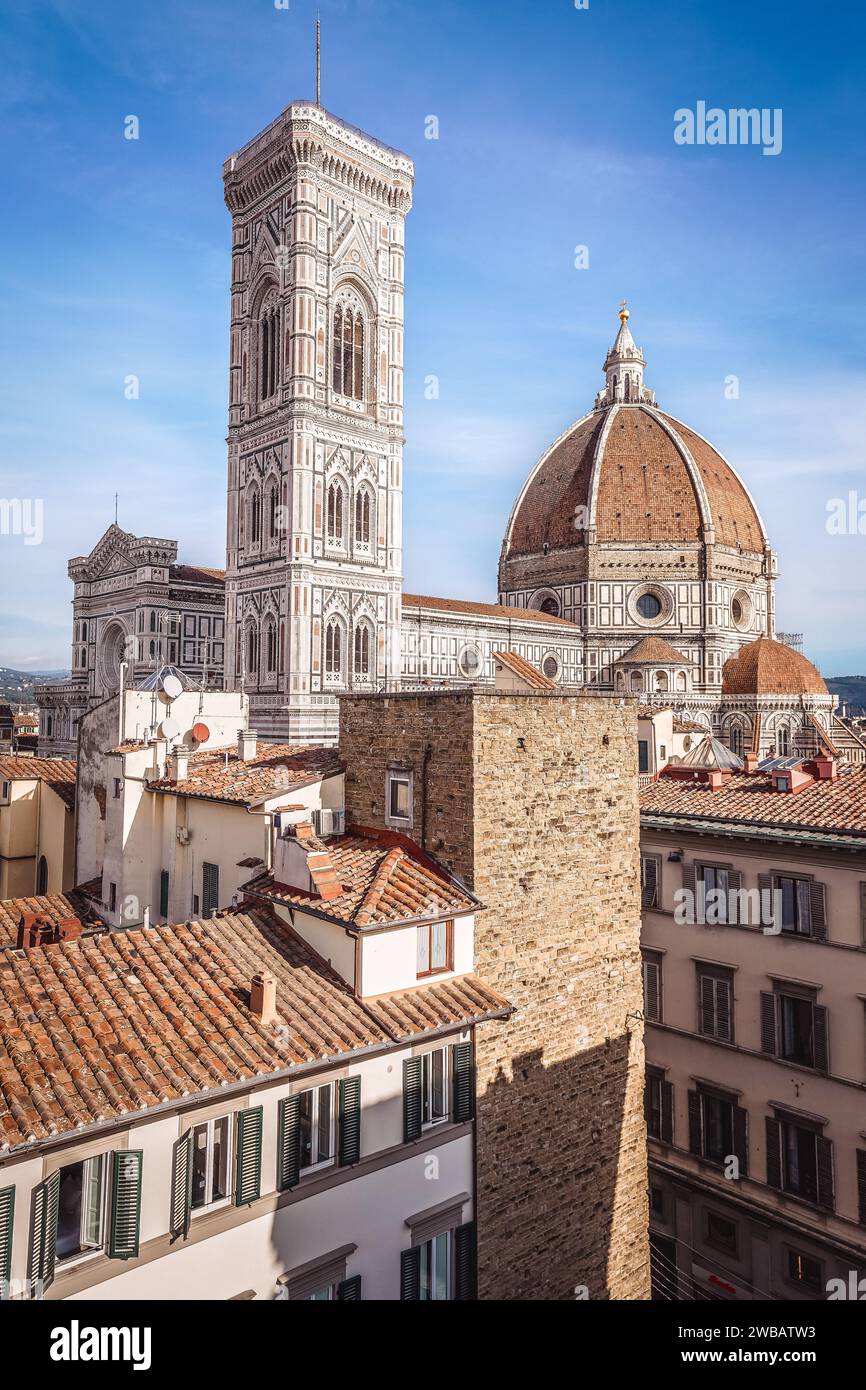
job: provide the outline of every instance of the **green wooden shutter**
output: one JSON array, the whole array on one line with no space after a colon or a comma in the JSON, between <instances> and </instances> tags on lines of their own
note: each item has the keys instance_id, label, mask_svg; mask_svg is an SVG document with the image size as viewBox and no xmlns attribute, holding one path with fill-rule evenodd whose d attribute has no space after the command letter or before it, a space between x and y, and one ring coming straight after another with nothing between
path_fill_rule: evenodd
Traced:
<instances>
[{"instance_id":1,"label":"green wooden shutter","mask_svg":"<svg viewBox=\"0 0 866 1390\"><path fill-rule=\"evenodd\" d=\"M356 1164L360 1161L361 1127L361 1076L353 1076L341 1080L339 1084L339 1122L338 1157L340 1167Z\"/></svg>"},{"instance_id":2,"label":"green wooden shutter","mask_svg":"<svg viewBox=\"0 0 866 1390\"><path fill-rule=\"evenodd\" d=\"M421 1246L401 1251L400 1294L400 1301L420 1301Z\"/></svg>"},{"instance_id":3,"label":"green wooden shutter","mask_svg":"<svg viewBox=\"0 0 866 1390\"><path fill-rule=\"evenodd\" d=\"M474 1116L474 1083L472 1049L472 1044L467 1041L456 1044L452 1048L453 1097L453 1119L457 1122L470 1121Z\"/></svg>"},{"instance_id":4,"label":"green wooden shutter","mask_svg":"<svg viewBox=\"0 0 866 1390\"><path fill-rule=\"evenodd\" d=\"M188 1236L191 1216L192 1182L192 1132L188 1131L178 1139L173 1148L172 1163L172 1180L170 1218L170 1232L172 1239Z\"/></svg>"},{"instance_id":5,"label":"green wooden shutter","mask_svg":"<svg viewBox=\"0 0 866 1390\"><path fill-rule=\"evenodd\" d=\"M826 1006L813 1005L813 1044L815 1069L822 1072L827 1072L829 1066L828 1011Z\"/></svg>"},{"instance_id":6,"label":"green wooden shutter","mask_svg":"<svg viewBox=\"0 0 866 1390\"><path fill-rule=\"evenodd\" d=\"M44 1291L53 1282L55 1271L60 1178L60 1173L56 1171L34 1190L34 1212L32 1266L32 1277L40 1282Z\"/></svg>"},{"instance_id":7,"label":"green wooden shutter","mask_svg":"<svg viewBox=\"0 0 866 1390\"><path fill-rule=\"evenodd\" d=\"M404 1141L408 1142L419 1138L422 1132L422 1063L420 1057L403 1059L403 1103Z\"/></svg>"},{"instance_id":8,"label":"green wooden shutter","mask_svg":"<svg viewBox=\"0 0 866 1390\"><path fill-rule=\"evenodd\" d=\"M361 1286L362 1280L360 1275L355 1275L344 1280L337 1286L337 1301L361 1301Z\"/></svg>"},{"instance_id":9,"label":"green wooden shutter","mask_svg":"<svg viewBox=\"0 0 866 1390\"><path fill-rule=\"evenodd\" d=\"M781 1140L781 1126L779 1121L774 1118L766 1117L765 1123L766 1129L766 1163L767 1185L780 1190L782 1186Z\"/></svg>"},{"instance_id":10,"label":"green wooden shutter","mask_svg":"<svg viewBox=\"0 0 866 1390\"><path fill-rule=\"evenodd\" d=\"M760 914L762 926L765 931L772 926L778 932L782 921L776 922L775 917L774 884L773 876L769 874L758 874L760 901Z\"/></svg>"},{"instance_id":11,"label":"green wooden shutter","mask_svg":"<svg viewBox=\"0 0 866 1390\"><path fill-rule=\"evenodd\" d=\"M823 942L827 940L826 886L822 882L812 881L810 885L810 909L812 934L815 940Z\"/></svg>"},{"instance_id":12,"label":"green wooden shutter","mask_svg":"<svg viewBox=\"0 0 866 1390\"><path fill-rule=\"evenodd\" d=\"M818 1191L817 1197L818 1205L830 1211L834 1210L833 1142L819 1134L816 1138L816 1148Z\"/></svg>"},{"instance_id":13,"label":"green wooden shutter","mask_svg":"<svg viewBox=\"0 0 866 1390\"><path fill-rule=\"evenodd\" d=\"M761 1051L771 1056L777 1055L776 1025L776 999L773 993L761 992Z\"/></svg>"},{"instance_id":14,"label":"green wooden shutter","mask_svg":"<svg viewBox=\"0 0 866 1390\"><path fill-rule=\"evenodd\" d=\"M143 1151L114 1151L111 1156L111 1180L112 1184L110 1228L108 1256L112 1259L126 1260L136 1258L139 1254L140 1220L142 1185Z\"/></svg>"},{"instance_id":15,"label":"green wooden shutter","mask_svg":"<svg viewBox=\"0 0 866 1390\"><path fill-rule=\"evenodd\" d=\"M685 921L690 924L694 924L698 921L697 898L697 883L696 866L694 861L684 861L682 865L682 888L691 896L685 905L686 914Z\"/></svg>"},{"instance_id":16,"label":"green wooden shutter","mask_svg":"<svg viewBox=\"0 0 866 1390\"><path fill-rule=\"evenodd\" d=\"M300 1097L296 1093L280 1101L278 1111L277 1185L279 1191L286 1191L297 1185L300 1177L301 1140L299 1120Z\"/></svg>"},{"instance_id":17,"label":"green wooden shutter","mask_svg":"<svg viewBox=\"0 0 866 1390\"><path fill-rule=\"evenodd\" d=\"M4 1300L11 1276L12 1256L12 1243L14 1223L15 1187L8 1187L0 1191L0 1300Z\"/></svg>"},{"instance_id":18,"label":"green wooden shutter","mask_svg":"<svg viewBox=\"0 0 866 1390\"><path fill-rule=\"evenodd\" d=\"M455 1288L454 1297L455 1301L473 1301L476 1297L476 1222L468 1222L456 1228L454 1235L455 1257Z\"/></svg>"},{"instance_id":19,"label":"green wooden shutter","mask_svg":"<svg viewBox=\"0 0 866 1390\"><path fill-rule=\"evenodd\" d=\"M247 1205L259 1199L261 1192L261 1174L263 1107L259 1106L251 1109L238 1112L237 1121L235 1187L234 1202L237 1207Z\"/></svg>"}]
</instances>

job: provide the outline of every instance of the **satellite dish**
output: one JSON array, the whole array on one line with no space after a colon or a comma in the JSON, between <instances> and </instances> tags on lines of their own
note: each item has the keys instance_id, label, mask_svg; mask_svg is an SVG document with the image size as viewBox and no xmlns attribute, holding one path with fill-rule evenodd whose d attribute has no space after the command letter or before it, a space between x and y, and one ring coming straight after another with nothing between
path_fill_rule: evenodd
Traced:
<instances>
[{"instance_id":1,"label":"satellite dish","mask_svg":"<svg viewBox=\"0 0 866 1390\"><path fill-rule=\"evenodd\" d=\"M178 722L171 718L162 721L160 728L161 736L168 740L176 738L180 733L180 726Z\"/></svg>"},{"instance_id":2,"label":"satellite dish","mask_svg":"<svg viewBox=\"0 0 866 1390\"><path fill-rule=\"evenodd\" d=\"M165 676L162 682L162 689L166 696L171 700L177 699L183 693L183 685L179 678L174 674L170 674Z\"/></svg>"},{"instance_id":3,"label":"satellite dish","mask_svg":"<svg viewBox=\"0 0 866 1390\"><path fill-rule=\"evenodd\" d=\"M203 743L209 740L210 734L209 726L201 722L197 722L192 728L191 733L193 740L198 743Z\"/></svg>"}]
</instances>

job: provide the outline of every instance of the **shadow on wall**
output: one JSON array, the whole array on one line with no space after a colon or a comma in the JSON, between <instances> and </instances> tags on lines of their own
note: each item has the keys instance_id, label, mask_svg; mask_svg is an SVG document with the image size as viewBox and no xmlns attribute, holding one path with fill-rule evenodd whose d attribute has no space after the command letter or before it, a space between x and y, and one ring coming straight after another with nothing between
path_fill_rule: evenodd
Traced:
<instances>
[{"instance_id":1,"label":"shadow on wall","mask_svg":"<svg viewBox=\"0 0 866 1390\"><path fill-rule=\"evenodd\" d=\"M479 1298L489 1300L643 1299L649 1297L646 1182L646 1144L642 1109L634 1105L634 1087L643 1095L642 1048L631 1050L628 1033L546 1066L541 1048L514 1056L511 1080L500 1070L477 1100L478 1148L477 1175ZM482 1066L485 1041L478 1042Z\"/></svg>"}]
</instances>

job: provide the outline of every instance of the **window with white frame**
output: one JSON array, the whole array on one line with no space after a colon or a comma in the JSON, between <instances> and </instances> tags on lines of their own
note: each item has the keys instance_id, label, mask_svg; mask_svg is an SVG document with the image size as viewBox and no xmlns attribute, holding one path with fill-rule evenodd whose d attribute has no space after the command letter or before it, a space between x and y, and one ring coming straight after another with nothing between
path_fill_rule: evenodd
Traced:
<instances>
[{"instance_id":1,"label":"window with white frame","mask_svg":"<svg viewBox=\"0 0 866 1390\"><path fill-rule=\"evenodd\" d=\"M300 1134L300 1167L302 1171L308 1171L334 1163L336 1149L335 1087L332 1082L300 1091L298 1119Z\"/></svg>"},{"instance_id":2,"label":"window with white frame","mask_svg":"<svg viewBox=\"0 0 866 1390\"><path fill-rule=\"evenodd\" d=\"M192 1187L191 1208L197 1210L218 1205L228 1200L230 1193L231 1118L227 1115L196 1125L192 1131Z\"/></svg>"},{"instance_id":3,"label":"window with white frame","mask_svg":"<svg viewBox=\"0 0 866 1390\"><path fill-rule=\"evenodd\" d=\"M422 1127L427 1128L447 1121L450 1115L450 1050L447 1046L424 1053L421 1058L421 1093Z\"/></svg>"},{"instance_id":4,"label":"window with white frame","mask_svg":"<svg viewBox=\"0 0 866 1390\"><path fill-rule=\"evenodd\" d=\"M412 775L410 771L392 770L387 773L387 818L389 824L412 826Z\"/></svg>"},{"instance_id":5,"label":"window with white frame","mask_svg":"<svg viewBox=\"0 0 866 1390\"><path fill-rule=\"evenodd\" d=\"M436 1236L421 1245L420 1270L420 1297L422 1301L449 1301L452 1296L452 1233L449 1231Z\"/></svg>"},{"instance_id":6,"label":"window with white frame","mask_svg":"<svg viewBox=\"0 0 866 1390\"><path fill-rule=\"evenodd\" d=\"M57 1263L71 1261L102 1249L105 1239L105 1221L107 1180L106 1155L102 1154L65 1166L59 1170L58 1215L56 1253Z\"/></svg>"}]
</instances>

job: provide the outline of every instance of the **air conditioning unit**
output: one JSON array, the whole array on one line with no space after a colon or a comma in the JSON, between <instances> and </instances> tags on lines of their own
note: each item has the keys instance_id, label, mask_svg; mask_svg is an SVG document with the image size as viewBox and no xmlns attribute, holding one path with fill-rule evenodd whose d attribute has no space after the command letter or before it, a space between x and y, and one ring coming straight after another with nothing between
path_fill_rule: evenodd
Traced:
<instances>
[{"instance_id":1,"label":"air conditioning unit","mask_svg":"<svg viewBox=\"0 0 866 1390\"><path fill-rule=\"evenodd\" d=\"M343 834L345 829L345 810L319 809L313 811L313 824L316 835L321 838Z\"/></svg>"},{"instance_id":2,"label":"air conditioning unit","mask_svg":"<svg viewBox=\"0 0 866 1390\"><path fill-rule=\"evenodd\" d=\"M176 836L177 840L180 844L185 846L189 844L191 839L191 833L188 828L183 826L176 828Z\"/></svg>"}]
</instances>

